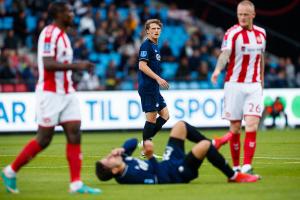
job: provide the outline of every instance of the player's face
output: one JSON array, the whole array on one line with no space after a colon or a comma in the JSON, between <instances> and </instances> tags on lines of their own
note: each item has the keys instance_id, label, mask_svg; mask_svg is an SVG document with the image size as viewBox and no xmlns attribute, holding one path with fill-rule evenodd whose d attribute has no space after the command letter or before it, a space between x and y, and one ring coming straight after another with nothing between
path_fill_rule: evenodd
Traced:
<instances>
[{"instance_id":1,"label":"player's face","mask_svg":"<svg viewBox=\"0 0 300 200\"><path fill-rule=\"evenodd\" d=\"M161 32L161 28L158 24L154 23L151 23L148 30L147 29L147 34L150 40L151 39L158 40L159 37Z\"/></svg>"},{"instance_id":2,"label":"player's face","mask_svg":"<svg viewBox=\"0 0 300 200\"><path fill-rule=\"evenodd\" d=\"M63 12L61 14L62 21L65 26L71 26L73 21L74 15L74 14L70 5L66 5Z\"/></svg>"},{"instance_id":3,"label":"player's face","mask_svg":"<svg viewBox=\"0 0 300 200\"><path fill-rule=\"evenodd\" d=\"M252 28L253 20L255 16L255 13L254 8L248 5L239 5L237 9L237 15L239 24L244 28L250 29Z\"/></svg>"},{"instance_id":4,"label":"player's face","mask_svg":"<svg viewBox=\"0 0 300 200\"><path fill-rule=\"evenodd\" d=\"M104 165L110 169L111 169L121 166L123 164L123 160L121 156L119 155L108 155L108 156L102 159L101 162Z\"/></svg>"}]
</instances>

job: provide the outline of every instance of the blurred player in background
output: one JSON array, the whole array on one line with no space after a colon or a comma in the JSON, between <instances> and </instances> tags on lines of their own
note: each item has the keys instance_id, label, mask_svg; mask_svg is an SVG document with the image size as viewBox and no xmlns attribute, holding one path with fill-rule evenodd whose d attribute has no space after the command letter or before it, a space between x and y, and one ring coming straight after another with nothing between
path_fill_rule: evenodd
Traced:
<instances>
[{"instance_id":1,"label":"blurred player in background","mask_svg":"<svg viewBox=\"0 0 300 200\"><path fill-rule=\"evenodd\" d=\"M18 193L16 182L16 175L19 170L39 153L49 145L54 134L54 129L56 125L61 125L65 132L67 141L66 150L66 154L69 165L70 175L70 193L86 193L99 194L100 190L86 186L81 180L80 176L82 163L80 125L81 127L81 119L79 107L79 103L75 95L71 80L72 70L81 70L93 68L93 64L87 61L72 63L73 56L73 52L70 41L65 31L72 24L73 18L73 13L69 4L62 2L55 2L50 5L48 12L54 19L53 23L45 27L40 34L38 42L38 58L39 78L36 89L37 103L37 114L38 128L36 137L31 140L23 149L11 164L4 168L2 174L2 178L8 192L14 193Z\"/></svg>"},{"instance_id":2,"label":"blurred player in background","mask_svg":"<svg viewBox=\"0 0 300 200\"><path fill-rule=\"evenodd\" d=\"M252 164L256 146L256 135L262 111L262 92L264 80L264 53L266 45L266 33L264 29L253 24L253 20L255 17L255 7L251 1L245 0L239 3L237 7L237 16L239 24L235 25L226 31L221 48L222 52L219 57L211 79L216 84L218 76L228 62L227 70L224 89L225 93L223 115L222 117L230 121L230 131L221 138L215 140L217 148L221 144L223 144L230 140L230 146L233 163L233 169L248 173L253 173ZM240 135L242 120L244 118L246 124L245 129L246 134L244 144L244 159L242 168L240 168Z\"/></svg>"},{"instance_id":3,"label":"blurred player in background","mask_svg":"<svg viewBox=\"0 0 300 200\"><path fill-rule=\"evenodd\" d=\"M102 181L106 181L114 178L118 183L125 184L153 184L188 183L192 180L198 177L199 168L206 157L210 163L217 168L227 177L229 182L235 182L239 183L246 182L256 182L260 177L256 175L245 174L238 172L234 172L220 153L216 149L206 137L199 132L193 126L181 120L180 122L176 123L170 133L169 140L164 153L163 161L157 162L156 158L153 155L154 151L152 141L148 140L144 142L144 152L148 160L142 160L131 157L137 145L137 139L128 139L121 148L113 149L111 153L102 159L96 162L96 176ZM187 154L185 154L184 147L184 141L187 139L195 144L191 151Z\"/></svg>"},{"instance_id":4,"label":"blurred player in background","mask_svg":"<svg viewBox=\"0 0 300 200\"><path fill-rule=\"evenodd\" d=\"M160 63L161 59L158 44L158 39L160 35L162 27L163 26L160 20L156 19L148 19L145 24L145 30L147 35L147 39L143 42L140 48L139 55L139 59L138 67L139 65L138 80L138 90L141 100L142 108L146 116L146 120L143 131L143 141L151 140L167 121L169 118L169 112L166 104L164 99L160 93L160 87L167 89L169 88L168 82L160 77L161 71ZM157 114L160 116L157 118Z\"/></svg>"}]
</instances>

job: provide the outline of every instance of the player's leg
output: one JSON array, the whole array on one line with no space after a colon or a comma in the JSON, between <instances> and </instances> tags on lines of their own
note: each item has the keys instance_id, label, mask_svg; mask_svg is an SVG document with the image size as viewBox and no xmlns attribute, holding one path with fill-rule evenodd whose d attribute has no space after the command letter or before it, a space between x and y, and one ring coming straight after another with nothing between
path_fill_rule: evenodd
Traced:
<instances>
[{"instance_id":1,"label":"player's leg","mask_svg":"<svg viewBox=\"0 0 300 200\"><path fill-rule=\"evenodd\" d=\"M241 125L241 121L239 120L237 121L230 121L230 131L232 134L232 136L230 142L230 149L232 160L233 165L233 169L236 171L239 171L240 169L240 154L241 144L240 137Z\"/></svg>"},{"instance_id":2,"label":"player's leg","mask_svg":"<svg viewBox=\"0 0 300 200\"><path fill-rule=\"evenodd\" d=\"M157 111L150 111L145 113L146 119L143 131L143 141L151 139L155 134L156 124Z\"/></svg>"},{"instance_id":3,"label":"player's leg","mask_svg":"<svg viewBox=\"0 0 300 200\"><path fill-rule=\"evenodd\" d=\"M189 174L197 174L198 170L198 169L201 165L205 157L206 157L211 164L218 169L227 177L229 182L236 182L240 183L245 182L256 182L259 178L259 176L243 174L238 172L234 172L228 163L225 159L217 150L211 143L209 140L202 140L193 147L191 152L185 157L184 164L187 168L191 170L191 173L186 173ZM194 176L190 178L194 178L197 176Z\"/></svg>"},{"instance_id":4,"label":"player's leg","mask_svg":"<svg viewBox=\"0 0 300 200\"><path fill-rule=\"evenodd\" d=\"M159 116L156 120L155 128L154 133L156 134L168 120L169 118L169 111L166 104L164 99L159 92L158 97L159 106L159 110L158 112Z\"/></svg>"},{"instance_id":5,"label":"player's leg","mask_svg":"<svg viewBox=\"0 0 300 200\"><path fill-rule=\"evenodd\" d=\"M245 130L246 134L245 133L244 148L244 160L242 170L242 172L253 173L252 168L252 163L255 152L256 146L256 137L259 123L262 112L262 90L261 86L258 82L257 84L252 84L250 85L246 88L247 94L248 92L244 107Z\"/></svg>"},{"instance_id":6,"label":"player's leg","mask_svg":"<svg viewBox=\"0 0 300 200\"><path fill-rule=\"evenodd\" d=\"M223 105L223 110L222 117L230 121L230 129L229 134L231 134L232 135L230 139L230 147L231 155L233 163L233 168L237 170L240 168L240 137L241 121L243 117L243 110L245 98L244 91L243 84L229 82L225 84L224 90L225 94Z\"/></svg>"},{"instance_id":7,"label":"player's leg","mask_svg":"<svg viewBox=\"0 0 300 200\"><path fill-rule=\"evenodd\" d=\"M11 164L4 168L2 175L3 180L8 192L15 193L19 192L16 186L16 175L19 170L31 160L43 149L47 147L50 143L52 139L54 132L54 128L58 121L58 116L60 108L59 104L56 105L56 102L60 99L56 99L55 95L48 93L37 93L37 107L36 105L37 113L37 122L39 125L36 137L29 141L23 148L16 158Z\"/></svg>"},{"instance_id":8,"label":"player's leg","mask_svg":"<svg viewBox=\"0 0 300 200\"><path fill-rule=\"evenodd\" d=\"M64 100L65 106L63 111L62 111L59 119L65 133L67 141L66 148L66 156L68 161L70 174L70 193L88 193L97 194L101 192L99 189L91 188L85 185L81 180L82 155L81 150L81 135L80 131L81 123L81 119L79 107L79 103L77 99L74 95L71 94L66 96Z\"/></svg>"},{"instance_id":9,"label":"player's leg","mask_svg":"<svg viewBox=\"0 0 300 200\"><path fill-rule=\"evenodd\" d=\"M249 173L253 173L252 168L252 163L255 152L256 146L256 139L257 131L259 123L260 118L256 116L245 116L245 124L246 122L245 131L246 133L244 143L244 159L243 163L242 172Z\"/></svg>"},{"instance_id":10,"label":"player's leg","mask_svg":"<svg viewBox=\"0 0 300 200\"><path fill-rule=\"evenodd\" d=\"M41 151L48 146L51 141L54 131L54 127L43 127L39 126L37 133L37 136L28 142L23 148L21 152L20 152L12 163L4 168L2 174L2 178L6 187L7 191L11 193L17 193L20 191L17 189L16 180L16 176L18 171L25 165L29 162Z\"/></svg>"}]
</instances>

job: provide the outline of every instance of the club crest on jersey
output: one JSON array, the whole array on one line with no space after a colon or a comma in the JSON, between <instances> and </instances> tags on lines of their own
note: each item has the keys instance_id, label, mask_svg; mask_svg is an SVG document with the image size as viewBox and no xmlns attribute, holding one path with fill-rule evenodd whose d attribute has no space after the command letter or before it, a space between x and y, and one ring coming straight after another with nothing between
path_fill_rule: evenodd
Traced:
<instances>
[{"instance_id":1,"label":"club crest on jersey","mask_svg":"<svg viewBox=\"0 0 300 200\"><path fill-rule=\"evenodd\" d=\"M260 35L256 36L256 39L258 44L262 43L262 40L260 36L258 36Z\"/></svg>"},{"instance_id":2,"label":"club crest on jersey","mask_svg":"<svg viewBox=\"0 0 300 200\"><path fill-rule=\"evenodd\" d=\"M146 57L147 55L147 51L141 51L140 53L140 57Z\"/></svg>"},{"instance_id":3,"label":"club crest on jersey","mask_svg":"<svg viewBox=\"0 0 300 200\"><path fill-rule=\"evenodd\" d=\"M246 48L245 46L241 46L241 51L243 51L244 52Z\"/></svg>"},{"instance_id":4,"label":"club crest on jersey","mask_svg":"<svg viewBox=\"0 0 300 200\"><path fill-rule=\"evenodd\" d=\"M159 62L161 60L161 56L158 54L156 54L156 58Z\"/></svg>"}]
</instances>

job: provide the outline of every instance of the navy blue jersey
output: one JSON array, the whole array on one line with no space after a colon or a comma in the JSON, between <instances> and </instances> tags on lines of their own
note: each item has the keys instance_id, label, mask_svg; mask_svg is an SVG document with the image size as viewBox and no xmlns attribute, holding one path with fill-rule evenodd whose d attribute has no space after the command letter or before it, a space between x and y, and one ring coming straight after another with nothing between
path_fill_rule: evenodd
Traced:
<instances>
[{"instance_id":1,"label":"navy blue jersey","mask_svg":"<svg viewBox=\"0 0 300 200\"><path fill-rule=\"evenodd\" d=\"M161 72L160 62L161 58L159 49L157 44L148 39L146 39L142 44L140 48L139 55L139 61L145 61L150 69L159 76L160 76ZM151 94L159 92L159 84L153 79L139 70L138 73L138 78L139 92L146 93L151 93Z\"/></svg>"},{"instance_id":2,"label":"navy blue jersey","mask_svg":"<svg viewBox=\"0 0 300 200\"><path fill-rule=\"evenodd\" d=\"M135 149L137 144L137 139L130 139L125 142L123 146L125 150L125 154L123 155L123 159L126 164L125 169L121 175L115 177L117 182L123 184L153 184L176 183L183 183L188 182L193 179L197 177L198 173L197 172L190 172L189 166L186 166L184 162L185 154L183 149L179 147L171 141L168 142L164 156L165 161L159 162L153 157L149 160L143 160L131 157L131 155Z\"/></svg>"}]
</instances>

